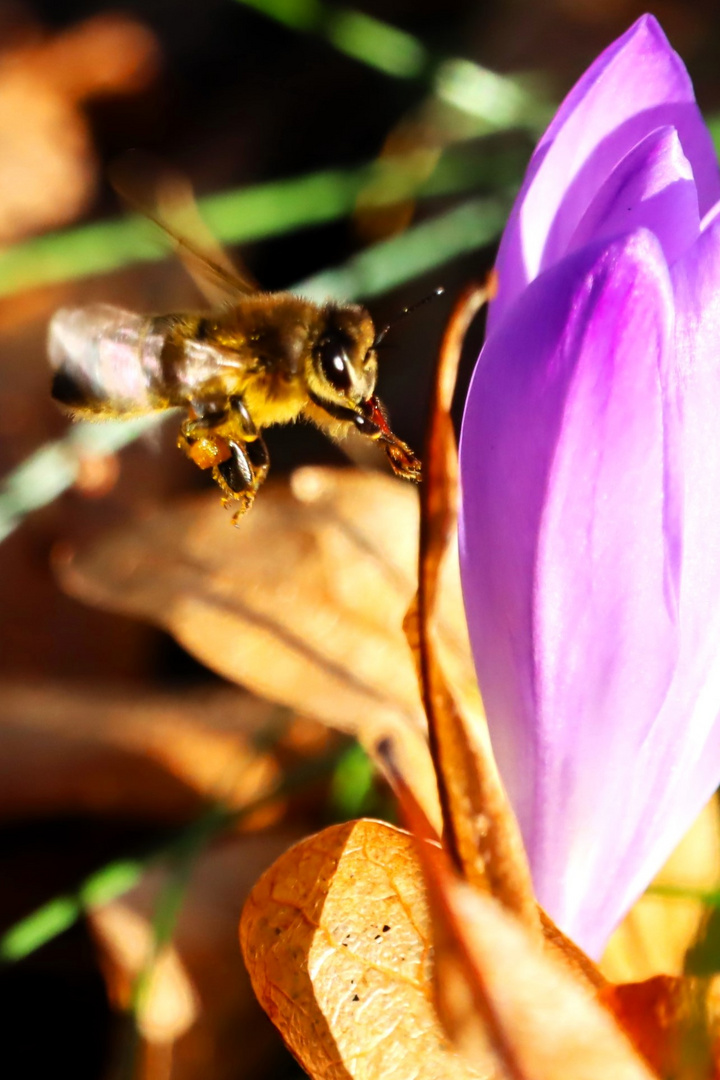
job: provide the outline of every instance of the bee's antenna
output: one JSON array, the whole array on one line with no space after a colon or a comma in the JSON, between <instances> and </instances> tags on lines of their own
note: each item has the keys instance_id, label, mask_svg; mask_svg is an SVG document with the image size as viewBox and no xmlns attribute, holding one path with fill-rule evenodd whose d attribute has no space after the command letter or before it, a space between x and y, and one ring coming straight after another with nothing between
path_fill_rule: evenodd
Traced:
<instances>
[{"instance_id":1,"label":"bee's antenna","mask_svg":"<svg viewBox=\"0 0 720 1080\"><path fill-rule=\"evenodd\" d=\"M384 339L390 329L406 316L412 313L437 297L443 295L445 291L444 286L439 286L430 293L418 301L403 309L401 313L391 322L388 324L377 334L373 343L373 348L377 347Z\"/></svg>"}]
</instances>

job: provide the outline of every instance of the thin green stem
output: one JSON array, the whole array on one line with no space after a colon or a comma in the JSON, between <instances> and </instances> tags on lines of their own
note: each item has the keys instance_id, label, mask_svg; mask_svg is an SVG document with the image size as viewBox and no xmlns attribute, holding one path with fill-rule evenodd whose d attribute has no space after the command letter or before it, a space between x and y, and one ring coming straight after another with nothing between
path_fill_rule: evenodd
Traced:
<instances>
[{"instance_id":1,"label":"thin green stem","mask_svg":"<svg viewBox=\"0 0 720 1080\"><path fill-rule=\"evenodd\" d=\"M83 458L113 453L132 442L157 422L156 417L152 416L129 421L108 421L101 424L78 424L71 427L64 438L46 444L37 450L6 477L0 486L0 543L9 536L28 513L50 503L71 486L76 481Z\"/></svg>"},{"instance_id":2,"label":"thin green stem","mask_svg":"<svg viewBox=\"0 0 720 1080\"><path fill-rule=\"evenodd\" d=\"M510 193L504 196L469 201L443 214L422 223L391 239L371 247L350 259L344 266L321 272L295 285L292 290L319 301L331 297L351 299L369 299L440 267L457 257L491 243L498 235L506 219L510 204Z\"/></svg>"}]
</instances>

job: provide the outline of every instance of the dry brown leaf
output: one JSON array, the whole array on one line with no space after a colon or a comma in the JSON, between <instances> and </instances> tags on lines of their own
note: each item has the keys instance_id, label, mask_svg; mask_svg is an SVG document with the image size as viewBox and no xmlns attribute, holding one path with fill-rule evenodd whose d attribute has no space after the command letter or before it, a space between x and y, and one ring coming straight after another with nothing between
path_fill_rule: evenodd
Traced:
<instances>
[{"instance_id":1,"label":"dry brown leaf","mask_svg":"<svg viewBox=\"0 0 720 1080\"><path fill-rule=\"evenodd\" d=\"M272 706L233 689L177 695L90 688L65 683L48 683L38 686L4 682L0 687L0 817L15 818L52 812L85 812L171 819L196 815L207 801L223 801L239 808L271 790L279 772L271 756L253 749L252 735L272 720Z\"/></svg>"},{"instance_id":2,"label":"dry brown leaf","mask_svg":"<svg viewBox=\"0 0 720 1080\"><path fill-rule=\"evenodd\" d=\"M621 1030L597 1001L596 988L590 986L584 972L571 970L564 955L542 946L528 927L493 898L461 880L452 869L446 854L438 845L422 841L416 849L426 882L435 948L435 988L438 1013L454 1044L471 1063L495 1060L497 1075L518 1080L603 1080L606 1076L628 1080L650 1080L650 1074ZM406 799L406 807L421 836L427 831L418 809Z\"/></svg>"},{"instance_id":3,"label":"dry brown leaf","mask_svg":"<svg viewBox=\"0 0 720 1080\"><path fill-rule=\"evenodd\" d=\"M416 623L413 607L406 622L409 644L417 649L423 696L444 821L444 835L446 843L465 879L495 895L540 937L540 928L528 865L518 826L498 774L484 719L460 707L443 670L435 623L442 567L456 526L457 476L457 453L451 409L463 340L472 319L493 292L493 278L487 286L470 286L458 301L445 332L436 369L424 456L425 463L421 497L419 580Z\"/></svg>"},{"instance_id":4,"label":"dry brown leaf","mask_svg":"<svg viewBox=\"0 0 720 1080\"><path fill-rule=\"evenodd\" d=\"M457 1080L481 1076L453 1053L432 1008L430 924L423 882L413 837L389 825L371 820L335 826L298 844L279 859L255 886L246 904L241 921L241 944L255 993L293 1053L315 1080Z\"/></svg>"},{"instance_id":5,"label":"dry brown leaf","mask_svg":"<svg viewBox=\"0 0 720 1080\"><path fill-rule=\"evenodd\" d=\"M97 171L90 128L81 108L83 101L98 94L133 92L148 84L157 68L157 47L151 32L133 19L118 15L102 15L88 20L56 36L47 36L34 25L25 26L22 44L3 53L0 71L0 135L3 151L0 161L0 242L7 243L44 228L56 227L74 219L87 205L93 193Z\"/></svg>"},{"instance_id":6,"label":"dry brown leaf","mask_svg":"<svg viewBox=\"0 0 720 1080\"><path fill-rule=\"evenodd\" d=\"M688 978L660 975L645 981L614 986L609 985L601 992L601 999L612 1012L651 1067L662 1077L680 1077L684 1080L716 1080L720 1075L720 976L709 978Z\"/></svg>"},{"instance_id":7,"label":"dry brown leaf","mask_svg":"<svg viewBox=\"0 0 720 1080\"><path fill-rule=\"evenodd\" d=\"M622 1032L593 997L591 991L541 948L523 925L491 898L456 880L445 889L444 898L449 931L466 952L473 974L468 980L468 993L476 1003L483 1002L484 1008L475 1010L475 1023L480 1024L510 1076L531 1080L606 1080L649 1080L651 1075ZM442 986L443 968L439 945L437 952L438 981Z\"/></svg>"},{"instance_id":8,"label":"dry brown leaf","mask_svg":"<svg viewBox=\"0 0 720 1080\"><path fill-rule=\"evenodd\" d=\"M424 718L411 658L402 631L402 618L415 591L418 524L417 494L410 485L381 475L353 470L305 468L294 473L290 483L272 482L236 530L213 496L156 511L124 528L59 567L62 583L73 595L97 605L152 620L169 630L188 650L213 669L265 697L357 735L371 752L378 741L392 735L400 763L429 815L438 821L435 780L424 736ZM457 569L443 592L442 625L468 683L473 681Z\"/></svg>"},{"instance_id":9,"label":"dry brown leaf","mask_svg":"<svg viewBox=\"0 0 720 1080\"><path fill-rule=\"evenodd\" d=\"M276 1036L254 997L249 980L237 948L237 927L241 906L258 875L297 838L297 833L284 830L234 837L202 853L195 864L170 948L163 952L150 981L139 1020L140 1032L144 1039L135 1080L156 1080L158 1060L165 1061L171 1080L196 1080L200 1077L215 1080L237 1080L237 1076L267 1075ZM89 919L114 1005L123 1012L128 1006L133 982L146 965L151 946L151 923L167 873L156 867L122 900L90 914Z\"/></svg>"},{"instance_id":10,"label":"dry brown leaf","mask_svg":"<svg viewBox=\"0 0 720 1080\"><path fill-rule=\"evenodd\" d=\"M600 967L612 982L638 982L659 974L680 975L683 970L685 954L701 929L708 910L702 901L686 897L653 895L650 891L635 904L609 942ZM692 891L715 890L720 883L720 811L717 798L713 798L699 816L652 884Z\"/></svg>"},{"instance_id":11,"label":"dry brown leaf","mask_svg":"<svg viewBox=\"0 0 720 1080\"><path fill-rule=\"evenodd\" d=\"M92 913L89 918L90 926L99 951L101 964L112 1003L118 1011L126 1011L130 1006L135 981L143 971L152 947L152 926L125 902L115 901ZM141 1034L150 1042L171 1043L187 1032L197 1018L199 1009L196 992L175 947L167 946L158 957L151 973L138 1025Z\"/></svg>"},{"instance_id":12,"label":"dry brown leaf","mask_svg":"<svg viewBox=\"0 0 720 1080\"><path fill-rule=\"evenodd\" d=\"M241 944L255 993L296 1057L315 1080L436 1079L482 1075L533 1080L621 1078L648 1080L649 1074L583 979L568 972L563 956L545 954L516 918L430 861L435 930L431 926L419 850L441 851L382 822L360 821L327 829L286 852L257 883L246 904L241 923ZM434 940L439 1005L453 1035L471 1055L464 1066L441 1033L432 1005L432 944Z\"/></svg>"}]
</instances>

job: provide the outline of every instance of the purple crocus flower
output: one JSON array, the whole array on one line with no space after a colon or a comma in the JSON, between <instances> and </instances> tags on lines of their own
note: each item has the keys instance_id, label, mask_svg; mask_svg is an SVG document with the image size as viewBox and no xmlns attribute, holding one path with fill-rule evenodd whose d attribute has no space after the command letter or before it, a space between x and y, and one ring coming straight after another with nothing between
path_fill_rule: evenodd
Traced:
<instances>
[{"instance_id":1,"label":"purple crocus flower","mask_svg":"<svg viewBox=\"0 0 720 1080\"><path fill-rule=\"evenodd\" d=\"M703 124L686 70L654 19L646 15L601 55L570 93L536 149L499 250L499 295L491 306L487 340L472 381L461 432L461 559L465 600L475 660L498 763L521 825L539 901L563 929L593 956L600 954L611 931L648 883L720 781L720 212L720 180L713 146Z\"/></svg>"}]
</instances>

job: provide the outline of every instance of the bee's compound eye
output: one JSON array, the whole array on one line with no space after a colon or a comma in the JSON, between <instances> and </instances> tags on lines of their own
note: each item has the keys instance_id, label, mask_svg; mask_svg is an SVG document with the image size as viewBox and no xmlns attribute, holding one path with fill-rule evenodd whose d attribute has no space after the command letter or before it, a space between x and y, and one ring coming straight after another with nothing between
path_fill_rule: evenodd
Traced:
<instances>
[{"instance_id":1,"label":"bee's compound eye","mask_svg":"<svg viewBox=\"0 0 720 1080\"><path fill-rule=\"evenodd\" d=\"M329 337L321 340L317 346L316 353L324 378L337 390L342 393L349 391L352 385L352 380L350 370L350 363L343 343L335 338Z\"/></svg>"}]
</instances>

